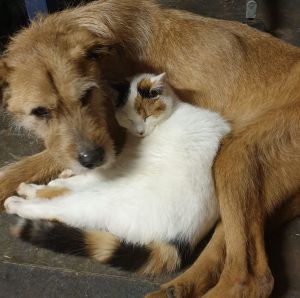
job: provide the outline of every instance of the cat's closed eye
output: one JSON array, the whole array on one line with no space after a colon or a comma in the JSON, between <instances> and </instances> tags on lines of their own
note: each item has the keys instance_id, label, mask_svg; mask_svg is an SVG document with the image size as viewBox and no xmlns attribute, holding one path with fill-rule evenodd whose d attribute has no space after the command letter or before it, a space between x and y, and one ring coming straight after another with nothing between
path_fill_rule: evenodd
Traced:
<instances>
[{"instance_id":1,"label":"cat's closed eye","mask_svg":"<svg viewBox=\"0 0 300 298\"><path fill-rule=\"evenodd\" d=\"M162 89L160 88L156 88L148 90L150 89L148 88L138 88L138 92L143 98L150 99L155 99L159 97L162 93Z\"/></svg>"},{"instance_id":2,"label":"cat's closed eye","mask_svg":"<svg viewBox=\"0 0 300 298\"><path fill-rule=\"evenodd\" d=\"M146 115L144 118L144 122L151 117L153 116L151 115Z\"/></svg>"}]
</instances>

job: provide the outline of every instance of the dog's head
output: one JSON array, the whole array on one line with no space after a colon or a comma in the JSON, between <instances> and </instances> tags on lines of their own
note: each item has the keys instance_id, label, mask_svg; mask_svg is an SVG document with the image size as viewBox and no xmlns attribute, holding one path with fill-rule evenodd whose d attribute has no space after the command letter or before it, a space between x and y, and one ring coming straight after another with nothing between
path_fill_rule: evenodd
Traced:
<instances>
[{"instance_id":1,"label":"dog's head","mask_svg":"<svg viewBox=\"0 0 300 298\"><path fill-rule=\"evenodd\" d=\"M111 164L115 155L111 132L116 128L110 100L98 66L99 56L106 54L109 47L100 42L98 38L87 30L78 28L74 29L71 25L60 28L54 17L50 20L37 22L21 32L12 40L0 61L0 101L7 111L13 114L18 124L32 131L45 142L46 147L50 149L65 168L70 168L77 173L83 170Z\"/></svg>"}]
</instances>

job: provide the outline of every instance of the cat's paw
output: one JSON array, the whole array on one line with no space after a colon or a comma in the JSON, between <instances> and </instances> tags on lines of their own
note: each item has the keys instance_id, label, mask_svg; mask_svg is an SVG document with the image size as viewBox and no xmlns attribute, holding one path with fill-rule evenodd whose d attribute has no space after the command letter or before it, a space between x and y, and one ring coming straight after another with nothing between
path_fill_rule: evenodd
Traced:
<instances>
[{"instance_id":1,"label":"cat's paw","mask_svg":"<svg viewBox=\"0 0 300 298\"><path fill-rule=\"evenodd\" d=\"M14 196L7 198L4 203L4 206L6 213L11 214L18 214L18 210L21 204L24 203L25 199L17 196Z\"/></svg>"},{"instance_id":2,"label":"cat's paw","mask_svg":"<svg viewBox=\"0 0 300 298\"><path fill-rule=\"evenodd\" d=\"M74 176L74 174L72 170L68 169L66 170L65 170L62 172L61 173L58 177L61 179L64 179L69 178L73 176Z\"/></svg>"},{"instance_id":3,"label":"cat's paw","mask_svg":"<svg viewBox=\"0 0 300 298\"><path fill-rule=\"evenodd\" d=\"M41 189L46 186L33 184L21 183L17 189L17 193L18 195L27 199L32 199L36 198L36 196L37 190Z\"/></svg>"},{"instance_id":4,"label":"cat's paw","mask_svg":"<svg viewBox=\"0 0 300 298\"><path fill-rule=\"evenodd\" d=\"M66 182L66 178L56 178L58 179L53 180L48 183L48 186L55 187L63 187L67 184Z\"/></svg>"},{"instance_id":5,"label":"cat's paw","mask_svg":"<svg viewBox=\"0 0 300 298\"><path fill-rule=\"evenodd\" d=\"M31 200L29 201L23 198L16 196L12 196L7 199L4 203L4 207L6 211L6 213L11 214L17 215L22 218L34 220L39 219L43 219L52 220L57 218L51 217L51 209L48 205L42 204L40 204L44 202L43 201L35 200Z\"/></svg>"}]
</instances>

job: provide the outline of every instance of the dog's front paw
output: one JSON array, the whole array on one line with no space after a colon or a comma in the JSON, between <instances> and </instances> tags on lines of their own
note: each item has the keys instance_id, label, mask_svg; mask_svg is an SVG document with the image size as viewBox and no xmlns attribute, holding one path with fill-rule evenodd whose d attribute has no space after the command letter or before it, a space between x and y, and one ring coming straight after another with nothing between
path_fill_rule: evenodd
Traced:
<instances>
[{"instance_id":1,"label":"dog's front paw","mask_svg":"<svg viewBox=\"0 0 300 298\"><path fill-rule=\"evenodd\" d=\"M4 207L6 211L6 213L11 214L18 214L19 209L22 204L23 202L24 204L25 199L22 198L17 196L13 196L8 198L7 198L4 203Z\"/></svg>"}]
</instances>

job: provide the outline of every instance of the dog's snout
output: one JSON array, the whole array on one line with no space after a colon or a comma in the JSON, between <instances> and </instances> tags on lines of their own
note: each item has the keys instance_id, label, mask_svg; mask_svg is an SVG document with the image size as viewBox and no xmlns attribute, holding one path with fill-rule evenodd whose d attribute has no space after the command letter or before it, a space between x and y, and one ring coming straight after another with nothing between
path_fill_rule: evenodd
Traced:
<instances>
[{"instance_id":1,"label":"dog's snout","mask_svg":"<svg viewBox=\"0 0 300 298\"><path fill-rule=\"evenodd\" d=\"M92 150L85 150L80 152L79 155L78 159L81 165L85 167L90 169L94 168L103 164L105 152L103 148L100 147Z\"/></svg>"}]
</instances>

